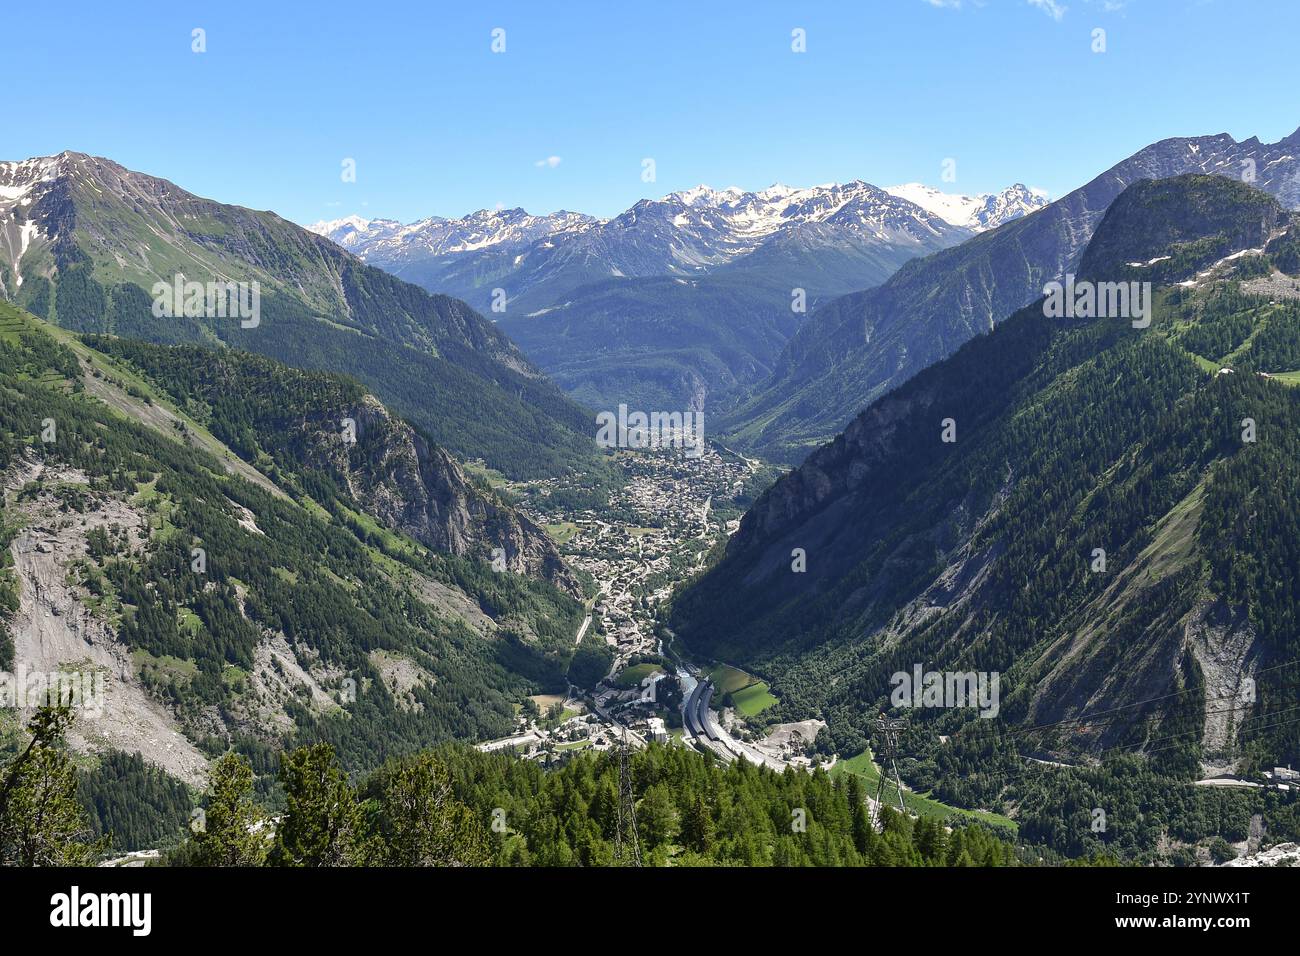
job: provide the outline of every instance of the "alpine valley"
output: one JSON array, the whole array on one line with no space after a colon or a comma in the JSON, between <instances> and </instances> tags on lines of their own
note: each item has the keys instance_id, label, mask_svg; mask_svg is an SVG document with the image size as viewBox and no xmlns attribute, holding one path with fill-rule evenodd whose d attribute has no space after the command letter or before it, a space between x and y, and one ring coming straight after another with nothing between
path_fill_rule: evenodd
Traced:
<instances>
[{"instance_id":1,"label":"alpine valley","mask_svg":"<svg viewBox=\"0 0 1300 956\"><path fill-rule=\"evenodd\" d=\"M270 212L200 198L166 180L76 151L0 164L0 691L0 864L728 866L1203 865L1300 857L1300 804L1289 781L1300 756L1295 694L1300 606L1300 131L1272 145L1223 135L1161 140L1055 201L1023 186L971 197L916 184L681 190L609 218L505 209L410 223L353 217L302 228ZM66 707L26 706L32 689L75 677L92 690ZM657 433L604 440L597 423L629 409ZM1058 313L1042 297L1056 280L1104 305ZM682 449L682 422L670 413L705 413L705 444ZM252 313L212 308L214 294L255 287ZM978 707L947 699L954 675L977 689Z\"/></svg>"}]
</instances>

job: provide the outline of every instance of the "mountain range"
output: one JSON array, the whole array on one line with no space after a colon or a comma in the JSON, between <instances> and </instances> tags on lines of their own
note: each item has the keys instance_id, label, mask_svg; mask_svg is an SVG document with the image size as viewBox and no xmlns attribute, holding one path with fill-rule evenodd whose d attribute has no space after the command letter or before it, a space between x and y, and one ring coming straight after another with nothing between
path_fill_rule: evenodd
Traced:
<instances>
[{"instance_id":1,"label":"mountain range","mask_svg":"<svg viewBox=\"0 0 1300 956\"><path fill-rule=\"evenodd\" d=\"M593 454L587 413L565 397L499 329L461 301L423 291L361 261L338 246L273 214L202 199L162 179L128 170L109 160L67 151L56 156L0 164L0 295L63 327L82 332L110 332L156 342L222 345L258 352L298 366L353 374L440 444L465 458L478 458L514 477L556 475L589 468ZM168 287L179 281L258 284L261 309L256 321L154 313L156 283Z\"/></svg>"},{"instance_id":2,"label":"mountain range","mask_svg":"<svg viewBox=\"0 0 1300 956\"><path fill-rule=\"evenodd\" d=\"M847 280L853 290L882 280L900 264L919 253L943 247L1041 207L1046 201L1019 184L997 194L976 197L950 196L916 184L884 190L861 181L804 188L775 185L760 191L698 187L639 202L611 220L564 211L538 217L519 209L480 210L458 219L433 217L405 225L392 220L349 217L307 226L373 264L433 291L455 295L486 311L491 308L491 289L501 286L520 311L553 307L587 283L618 277L701 276L753 271L753 265L778 258L797 259L798 247L833 249L844 262L866 267Z\"/></svg>"},{"instance_id":3,"label":"mountain range","mask_svg":"<svg viewBox=\"0 0 1300 956\"><path fill-rule=\"evenodd\" d=\"M844 427L863 407L1039 296L1045 283L1060 278L1076 267L1087 243L1112 201L1132 182L1191 173L1207 173L1245 180L1275 196L1288 208L1300 208L1300 130L1275 144L1263 144L1255 137L1239 142L1227 134L1163 140L1141 150L1045 208L985 232L961 244L906 264L880 286L843 296L814 311L785 345L768 379L717 421L724 438L738 447L781 461L795 462Z\"/></svg>"},{"instance_id":4,"label":"mountain range","mask_svg":"<svg viewBox=\"0 0 1300 956\"><path fill-rule=\"evenodd\" d=\"M951 196L915 184L886 190L858 181L804 188L776 185L757 192L701 186L640 203L608 220L563 211L538 217L517 209L475 212L461 219L430 218L409 224L353 217L309 226L373 264L429 290L459 296L492 316L529 355L575 398L602 409L628 401L639 407L711 409L770 374L779 351L807 310L834 296L880 283L909 259L947 247L1041 207L1047 201L1021 185L980 197Z\"/></svg>"}]
</instances>

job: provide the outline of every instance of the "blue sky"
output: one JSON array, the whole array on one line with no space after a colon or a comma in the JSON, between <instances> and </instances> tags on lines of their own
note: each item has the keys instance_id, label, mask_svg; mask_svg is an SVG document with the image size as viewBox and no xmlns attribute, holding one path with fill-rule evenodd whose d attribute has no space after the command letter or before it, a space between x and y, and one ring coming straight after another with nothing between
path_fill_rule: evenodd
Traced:
<instances>
[{"instance_id":1,"label":"blue sky","mask_svg":"<svg viewBox=\"0 0 1300 956\"><path fill-rule=\"evenodd\" d=\"M0 160L75 149L105 156L220 201L272 210L301 223L356 213L407 220L505 204L541 213L563 208L611 216L640 199L699 184L760 188L775 182L803 185L860 178L880 185L919 180L952 191L979 193L1020 181L1058 197L1143 146L1162 137L1224 132L1273 142L1300 127L1300 78L1294 44L1300 33L1300 3L1295 0L857 0L853 2L522 2L312 3L296 14L275 3L11 3L3 16L10 95L0 133ZM205 29L207 52L192 53L191 30ZM791 52L793 29L806 30L806 53ZM956 159L956 183L941 182L942 162ZM493 28L505 29L505 53L491 52ZM1092 53L1094 28L1106 30L1106 53ZM656 182L642 182L642 159L655 159ZM356 161L356 183L341 180L343 159Z\"/></svg>"}]
</instances>

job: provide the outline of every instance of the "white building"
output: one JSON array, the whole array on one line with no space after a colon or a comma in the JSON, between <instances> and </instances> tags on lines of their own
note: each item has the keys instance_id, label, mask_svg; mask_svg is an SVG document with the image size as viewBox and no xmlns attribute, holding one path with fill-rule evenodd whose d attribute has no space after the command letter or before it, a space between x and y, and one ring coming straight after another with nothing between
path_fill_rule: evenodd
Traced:
<instances>
[{"instance_id":1,"label":"white building","mask_svg":"<svg viewBox=\"0 0 1300 956\"><path fill-rule=\"evenodd\" d=\"M663 719L659 717L650 717L647 721L647 735L651 741L661 743L665 743L670 739Z\"/></svg>"}]
</instances>

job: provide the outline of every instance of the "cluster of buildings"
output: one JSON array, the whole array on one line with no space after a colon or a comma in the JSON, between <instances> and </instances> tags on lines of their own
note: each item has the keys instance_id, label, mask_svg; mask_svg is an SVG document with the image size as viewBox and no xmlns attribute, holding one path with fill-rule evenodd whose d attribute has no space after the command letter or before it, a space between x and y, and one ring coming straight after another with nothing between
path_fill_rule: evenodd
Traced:
<instances>
[{"instance_id":1,"label":"cluster of buildings","mask_svg":"<svg viewBox=\"0 0 1300 956\"><path fill-rule=\"evenodd\" d=\"M1275 767L1270 771L1266 769L1263 773L1267 787L1275 788L1284 791L1295 789L1300 789L1300 771L1294 771L1289 765L1285 767Z\"/></svg>"},{"instance_id":2,"label":"cluster of buildings","mask_svg":"<svg viewBox=\"0 0 1300 956\"><path fill-rule=\"evenodd\" d=\"M535 759L550 759L566 750L605 749L618 744L625 729L631 746L670 739L663 708L643 686L619 687L617 677L635 656L662 654L656 631L657 606L698 568L719 534L735 531L734 510L720 521L713 504L728 504L743 488L752 471L746 463L710 448L697 458L672 448L617 456L626 484L612 496L607 510L573 510L558 504L563 496L531 495L526 507L534 521L570 530L560 548L570 566L590 573L601 588L591 607L593 628L616 653L607 678L591 691L592 711L547 730L527 720L513 736L484 746L494 748L510 746Z\"/></svg>"}]
</instances>

